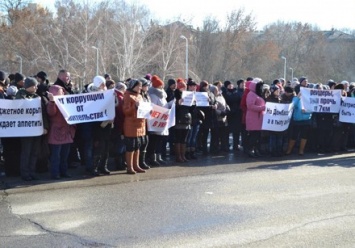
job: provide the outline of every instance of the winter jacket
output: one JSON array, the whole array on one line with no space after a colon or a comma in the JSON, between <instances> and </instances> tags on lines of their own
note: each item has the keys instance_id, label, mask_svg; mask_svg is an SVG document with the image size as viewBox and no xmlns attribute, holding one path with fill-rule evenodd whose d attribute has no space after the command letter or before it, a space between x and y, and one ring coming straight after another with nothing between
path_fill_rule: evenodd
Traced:
<instances>
[{"instance_id":1,"label":"winter jacket","mask_svg":"<svg viewBox=\"0 0 355 248\"><path fill-rule=\"evenodd\" d=\"M167 95L164 89L154 88L155 87L150 87L148 90L148 92L150 99L152 103L161 107L167 108L171 108L171 106L172 102L168 103L166 99L167 97ZM150 132L150 133L158 135L162 135L166 136L170 133L169 132L167 128L164 132Z\"/></svg>"},{"instance_id":2,"label":"winter jacket","mask_svg":"<svg viewBox=\"0 0 355 248\"><path fill-rule=\"evenodd\" d=\"M124 121L123 130L125 138L126 137L140 137L146 135L146 119L144 118L137 118L137 111L136 102L138 102L142 101L142 96L139 94L131 90L127 90L124 94L123 105L123 112L125 116Z\"/></svg>"},{"instance_id":3,"label":"winter jacket","mask_svg":"<svg viewBox=\"0 0 355 248\"><path fill-rule=\"evenodd\" d=\"M119 132L117 133L123 134L123 130L124 120L125 117L123 111L123 101L124 97L123 93L117 90L115 90L115 93L117 97L118 103L116 107L115 108L114 128Z\"/></svg>"},{"instance_id":4,"label":"winter jacket","mask_svg":"<svg viewBox=\"0 0 355 248\"><path fill-rule=\"evenodd\" d=\"M41 97L35 93L33 94L32 94L28 92L23 88L16 93L15 99L31 99ZM44 105L42 101L41 102L42 116L43 124L43 128L47 130L49 129L49 123L48 118L47 111L44 110L46 110L46 106Z\"/></svg>"},{"instance_id":5,"label":"winter jacket","mask_svg":"<svg viewBox=\"0 0 355 248\"><path fill-rule=\"evenodd\" d=\"M73 143L73 141L75 133L75 128L73 125L69 125L66 121L55 103L56 102L49 101L46 107L47 107L47 111L49 118L48 144L54 144L56 145ZM54 85L49 88L49 92L53 94L54 95L58 95L58 90L63 87L56 85Z\"/></svg>"},{"instance_id":6,"label":"winter jacket","mask_svg":"<svg viewBox=\"0 0 355 248\"><path fill-rule=\"evenodd\" d=\"M255 82L251 82L249 86L250 91L247 96L246 99L246 104L247 108L246 115L246 130L251 131L257 131L261 130L264 112L265 110L265 103L264 99L256 94L256 84Z\"/></svg>"},{"instance_id":7,"label":"winter jacket","mask_svg":"<svg viewBox=\"0 0 355 248\"><path fill-rule=\"evenodd\" d=\"M175 129L190 129L192 122L192 116L190 112L190 107L188 106L181 105L180 106L179 101L182 97L182 92L178 89L174 91L175 101L176 99L175 114Z\"/></svg>"},{"instance_id":8,"label":"winter jacket","mask_svg":"<svg viewBox=\"0 0 355 248\"><path fill-rule=\"evenodd\" d=\"M305 124L309 122L310 125L311 121L312 114L308 112L303 112L302 109L302 105L301 101L299 97L295 96L292 101L293 105L293 121L298 122L306 122Z\"/></svg>"}]
</instances>

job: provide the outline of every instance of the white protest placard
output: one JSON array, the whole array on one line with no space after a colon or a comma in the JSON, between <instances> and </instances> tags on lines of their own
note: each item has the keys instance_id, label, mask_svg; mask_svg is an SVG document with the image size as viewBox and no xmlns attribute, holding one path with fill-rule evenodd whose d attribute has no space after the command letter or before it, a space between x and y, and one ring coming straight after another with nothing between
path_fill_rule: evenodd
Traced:
<instances>
[{"instance_id":1,"label":"white protest placard","mask_svg":"<svg viewBox=\"0 0 355 248\"><path fill-rule=\"evenodd\" d=\"M193 104L194 99L195 101L195 95L193 91L182 91L182 101L181 105L188 106L192 106Z\"/></svg>"},{"instance_id":2,"label":"white protest placard","mask_svg":"<svg viewBox=\"0 0 355 248\"><path fill-rule=\"evenodd\" d=\"M355 123L355 98L349 97L345 97L347 98L344 98L340 108L339 115L339 121L342 122L351 123Z\"/></svg>"},{"instance_id":3,"label":"white protest placard","mask_svg":"<svg viewBox=\"0 0 355 248\"><path fill-rule=\"evenodd\" d=\"M43 134L43 124L41 103L41 99L39 96L38 98L28 99L20 99L12 100L0 99L0 137L26 137L39 136Z\"/></svg>"},{"instance_id":4,"label":"white protest placard","mask_svg":"<svg viewBox=\"0 0 355 248\"><path fill-rule=\"evenodd\" d=\"M152 106L152 110L150 116L147 120L148 125L148 131L157 132L163 132L167 130L168 130L169 126L168 125L169 114L169 109L153 104L151 104Z\"/></svg>"},{"instance_id":5,"label":"white protest placard","mask_svg":"<svg viewBox=\"0 0 355 248\"><path fill-rule=\"evenodd\" d=\"M262 130L275 131L282 131L286 130L289 126L289 125L292 115L293 110L292 103L288 104L278 103L266 102L266 108L264 113L262 126Z\"/></svg>"},{"instance_id":6,"label":"white protest placard","mask_svg":"<svg viewBox=\"0 0 355 248\"><path fill-rule=\"evenodd\" d=\"M209 105L209 100L208 93L206 92L195 92L196 106L203 107L208 107Z\"/></svg>"},{"instance_id":7,"label":"white protest placard","mask_svg":"<svg viewBox=\"0 0 355 248\"><path fill-rule=\"evenodd\" d=\"M110 89L112 90L101 91L90 93L70 95L58 96L54 96L55 102L68 124L73 124L89 122L98 121L102 121L113 120L115 116L115 104L114 89Z\"/></svg>"},{"instance_id":8,"label":"white protest placard","mask_svg":"<svg viewBox=\"0 0 355 248\"><path fill-rule=\"evenodd\" d=\"M150 102L140 102L138 107L137 114L137 118L144 118L148 119L150 117L150 113L152 109L152 106Z\"/></svg>"},{"instance_id":9,"label":"white protest placard","mask_svg":"<svg viewBox=\"0 0 355 248\"><path fill-rule=\"evenodd\" d=\"M341 99L341 90L325 90L311 89L303 87L300 88L301 96L301 101L304 109L308 112L331 113L338 113L340 109Z\"/></svg>"},{"instance_id":10,"label":"white protest placard","mask_svg":"<svg viewBox=\"0 0 355 248\"><path fill-rule=\"evenodd\" d=\"M169 111L168 125L168 129L169 128L173 126L175 126L176 117L175 119L176 106L175 103L173 103L171 109Z\"/></svg>"}]
</instances>

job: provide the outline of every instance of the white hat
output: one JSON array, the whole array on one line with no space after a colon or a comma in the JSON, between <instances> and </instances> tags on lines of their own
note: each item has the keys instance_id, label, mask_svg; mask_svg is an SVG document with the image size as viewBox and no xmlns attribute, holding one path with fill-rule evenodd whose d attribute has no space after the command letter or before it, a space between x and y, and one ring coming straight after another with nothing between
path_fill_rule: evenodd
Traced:
<instances>
[{"instance_id":1,"label":"white hat","mask_svg":"<svg viewBox=\"0 0 355 248\"><path fill-rule=\"evenodd\" d=\"M101 76L95 76L93 80L93 85L98 88L99 88L101 84L105 84L106 82L105 78Z\"/></svg>"}]
</instances>

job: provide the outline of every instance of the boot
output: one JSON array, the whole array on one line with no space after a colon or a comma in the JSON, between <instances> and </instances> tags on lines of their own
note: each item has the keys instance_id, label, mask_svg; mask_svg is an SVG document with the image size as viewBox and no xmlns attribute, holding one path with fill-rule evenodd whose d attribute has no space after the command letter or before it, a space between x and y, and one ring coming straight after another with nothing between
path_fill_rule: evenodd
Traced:
<instances>
[{"instance_id":1,"label":"boot","mask_svg":"<svg viewBox=\"0 0 355 248\"><path fill-rule=\"evenodd\" d=\"M141 173L145 173L146 171L139 166L139 158L140 150L136 150L135 152L134 150L133 157L133 168L136 172Z\"/></svg>"},{"instance_id":2,"label":"boot","mask_svg":"<svg viewBox=\"0 0 355 248\"><path fill-rule=\"evenodd\" d=\"M186 151L186 144L180 144L180 153L181 157L184 162L188 162L189 160L185 157Z\"/></svg>"},{"instance_id":3,"label":"boot","mask_svg":"<svg viewBox=\"0 0 355 248\"><path fill-rule=\"evenodd\" d=\"M144 170L151 168L147 165L149 164L146 164L145 160L146 152L140 151L139 158L139 165L142 169L146 169Z\"/></svg>"},{"instance_id":4,"label":"boot","mask_svg":"<svg viewBox=\"0 0 355 248\"><path fill-rule=\"evenodd\" d=\"M293 140L290 139L288 143L288 148L286 152L286 155L290 155L291 154L293 149L296 142L297 141Z\"/></svg>"},{"instance_id":5,"label":"boot","mask_svg":"<svg viewBox=\"0 0 355 248\"><path fill-rule=\"evenodd\" d=\"M190 158L193 159L197 159L197 157L195 155L195 148L191 148L190 153Z\"/></svg>"},{"instance_id":6,"label":"boot","mask_svg":"<svg viewBox=\"0 0 355 248\"><path fill-rule=\"evenodd\" d=\"M102 174L107 175L111 174L110 173L110 172L107 168L108 163L108 159L104 159L106 160L100 162L99 172Z\"/></svg>"},{"instance_id":7,"label":"boot","mask_svg":"<svg viewBox=\"0 0 355 248\"><path fill-rule=\"evenodd\" d=\"M152 154L150 157L149 162L150 167L159 167L161 165L157 160L157 156L156 154Z\"/></svg>"},{"instance_id":8,"label":"boot","mask_svg":"<svg viewBox=\"0 0 355 248\"><path fill-rule=\"evenodd\" d=\"M116 169L119 170L126 170L127 166L127 164L125 163L123 154L121 154L115 157L115 161Z\"/></svg>"},{"instance_id":9,"label":"boot","mask_svg":"<svg viewBox=\"0 0 355 248\"><path fill-rule=\"evenodd\" d=\"M181 149L180 145L182 144L178 143L175 143L175 158L176 162L180 163L185 161L183 159L181 156L181 151L180 147Z\"/></svg>"},{"instance_id":10,"label":"boot","mask_svg":"<svg viewBox=\"0 0 355 248\"><path fill-rule=\"evenodd\" d=\"M157 159L156 159L158 162L159 163L162 165L165 165L167 163L162 159L162 155L161 154L157 154Z\"/></svg>"},{"instance_id":11,"label":"boot","mask_svg":"<svg viewBox=\"0 0 355 248\"><path fill-rule=\"evenodd\" d=\"M126 152L125 155L127 166L127 174L136 174L136 171L133 170L133 156L134 152Z\"/></svg>"},{"instance_id":12,"label":"boot","mask_svg":"<svg viewBox=\"0 0 355 248\"><path fill-rule=\"evenodd\" d=\"M307 141L307 139L302 139L300 140L299 155L303 156L301 155L304 155L304 151Z\"/></svg>"},{"instance_id":13,"label":"boot","mask_svg":"<svg viewBox=\"0 0 355 248\"><path fill-rule=\"evenodd\" d=\"M190 153L190 148L188 147L186 147L185 156L186 159L191 160Z\"/></svg>"},{"instance_id":14,"label":"boot","mask_svg":"<svg viewBox=\"0 0 355 248\"><path fill-rule=\"evenodd\" d=\"M99 172L98 170L100 162L100 156L96 156L98 155L94 156L93 161L93 169L91 173L94 176L99 176Z\"/></svg>"}]
</instances>

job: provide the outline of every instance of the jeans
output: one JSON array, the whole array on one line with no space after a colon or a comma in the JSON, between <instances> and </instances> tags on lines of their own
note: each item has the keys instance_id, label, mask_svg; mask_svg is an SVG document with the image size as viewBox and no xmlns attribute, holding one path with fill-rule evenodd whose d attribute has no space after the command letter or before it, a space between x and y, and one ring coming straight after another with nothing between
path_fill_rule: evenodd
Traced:
<instances>
[{"instance_id":1,"label":"jeans","mask_svg":"<svg viewBox=\"0 0 355 248\"><path fill-rule=\"evenodd\" d=\"M200 124L195 124L197 125L192 125L191 128L188 133L187 140L187 147L192 148L196 148L197 139L198 131L199 133Z\"/></svg>"},{"instance_id":2,"label":"jeans","mask_svg":"<svg viewBox=\"0 0 355 248\"><path fill-rule=\"evenodd\" d=\"M71 144L60 144L62 145L49 144L51 152L50 158L51 166L51 176L54 177L67 174L68 164L68 158L70 151Z\"/></svg>"}]
</instances>

